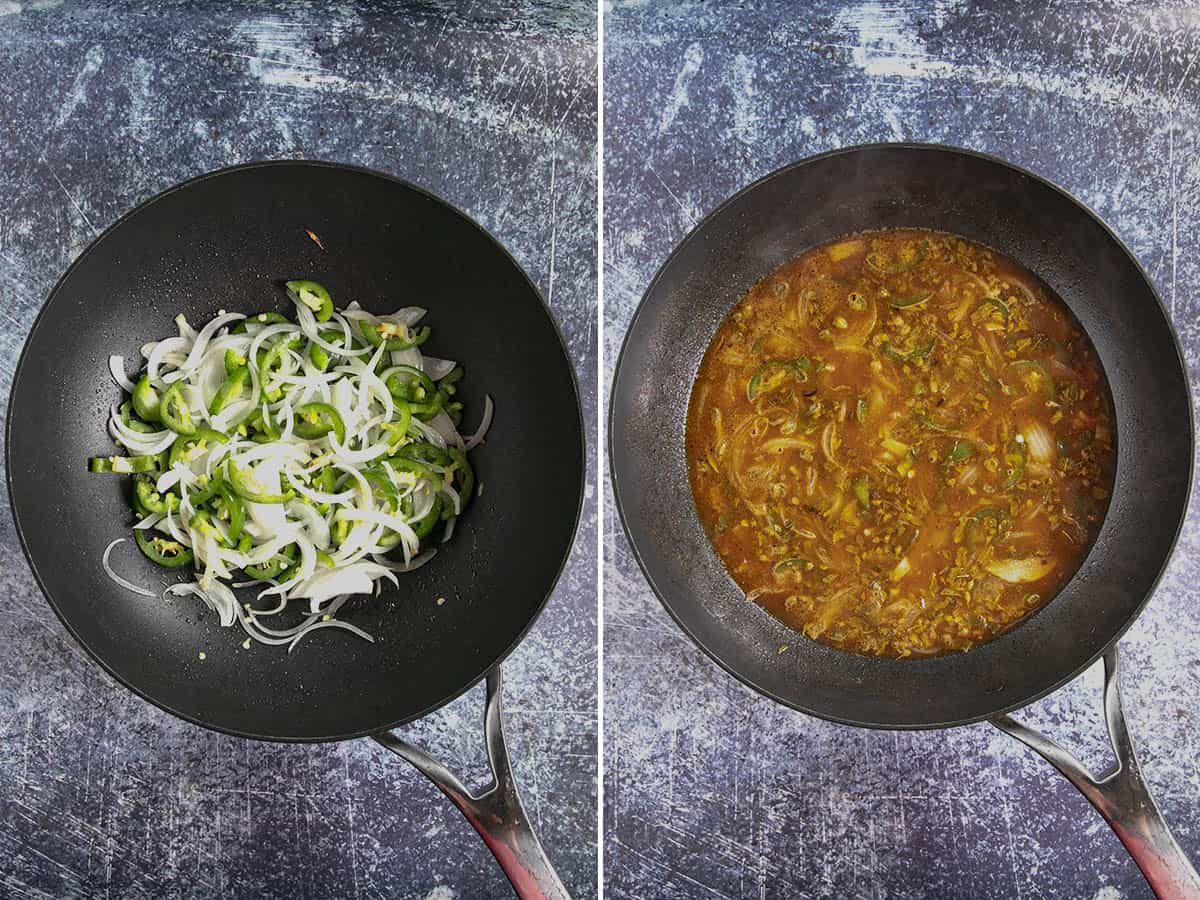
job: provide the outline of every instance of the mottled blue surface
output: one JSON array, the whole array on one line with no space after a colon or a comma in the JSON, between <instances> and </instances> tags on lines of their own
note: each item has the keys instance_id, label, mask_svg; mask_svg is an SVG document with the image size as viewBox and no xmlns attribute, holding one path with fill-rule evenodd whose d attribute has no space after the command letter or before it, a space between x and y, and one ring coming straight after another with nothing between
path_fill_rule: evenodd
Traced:
<instances>
[{"instance_id":1,"label":"mottled blue surface","mask_svg":"<svg viewBox=\"0 0 1200 900\"><path fill-rule=\"evenodd\" d=\"M319 158L365 165L408 178L469 212L503 242L540 286L565 334L580 377L590 441L595 437L595 8L587 4L472 4L137 3L81 4L0 0L0 392L4 404L23 337L55 279L96 234L122 213L171 184L215 168L259 158ZM0 509L0 897L510 897L504 877L466 822L412 769L369 741L321 746L265 745L202 731L158 711L115 684L80 652L41 598L18 547L5 496ZM535 628L505 666L506 718L518 784L550 855L576 897L595 896L596 649L594 490L589 488L578 544L559 588ZM480 689L402 731L478 781L483 771Z\"/></svg>"},{"instance_id":2,"label":"mottled blue surface","mask_svg":"<svg viewBox=\"0 0 1200 900\"><path fill-rule=\"evenodd\" d=\"M732 192L781 165L835 147L884 140L944 141L1004 156L1063 185L1101 213L1145 265L1180 329L1194 386L1200 361L1200 145L1200 12L1169 3L826 2L800 4L613 3L605 12L605 360L610 371L632 312L658 266L688 230ZM675 626L645 585L618 525L609 492L605 508L605 873L610 897L1122 898L1150 896L1144 881L1111 832L1075 790L1023 747L986 724L940 732L883 733L838 726L795 713L751 692L716 667ZM1193 509L1176 555L1152 602L1122 643L1127 710L1146 774L1182 845L1200 857L1200 576L1200 523ZM1108 758L1098 707L1100 675L1095 670L1020 715L1094 761Z\"/></svg>"}]
</instances>

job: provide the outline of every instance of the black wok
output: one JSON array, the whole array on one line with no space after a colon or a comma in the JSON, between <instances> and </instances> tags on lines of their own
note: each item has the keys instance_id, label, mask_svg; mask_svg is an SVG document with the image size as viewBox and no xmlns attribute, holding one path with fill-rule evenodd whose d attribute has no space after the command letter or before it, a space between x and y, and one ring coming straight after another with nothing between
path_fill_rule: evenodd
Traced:
<instances>
[{"instance_id":1,"label":"black wok","mask_svg":"<svg viewBox=\"0 0 1200 900\"><path fill-rule=\"evenodd\" d=\"M329 741L374 735L433 777L484 835L521 893L566 895L529 830L508 771L500 731L498 665L523 637L547 600L571 547L582 501L584 440L576 383L562 340L535 287L502 247L464 214L411 184L363 169L315 162L277 162L244 165L197 178L148 200L102 234L63 275L33 326L16 370L8 415L7 454L9 488L18 534L39 585L70 632L119 681L165 710L208 728L266 741ZM488 442L472 454L484 490L433 561L375 600L357 601L344 618L375 635L374 645L328 629L292 653L242 650L238 629L223 629L198 602L148 600L125 591L104 576L100 554L113 538L130 534L124 479L88 474L87 457L114 452L106 430L107 410L122 394L106 373L110 353L136 360L140 343L170 335L177 312L201 324L223 309L242 312L291 307L278 282L291 276L322 280L340 303L354 298L377 313L406 305L427 306L434 333L429 352L461 361L467 372L462 391L471 429L489 392L498 410ZM453 700L488 674L488 744L498 784L489 794L471 799L447 772L385 732ZM172 579L127 545L114 552L113 565L135 583L162 587Z\"/></svg>"},{"instance_id":2,"label":"black wok","mask_svg":"<svg viewBox=\"0 0 1200 900\"><path fill-rule=\"evenodd\" d=\"M698 225L660 269L634 316L618 362L610 407L610 456L618 509L640 565L670 614L703 650L735 677L781 703L834 721L874 728L939 728L990 719L1032 745L1065 771L1112 823L1157 891L1200 894L1200 880L1171 837L1143 787L1120 715L1115 643L1147 602L1173 548L1187 508L1193 460L1193 427L1187 374L1169 318L1143 270L1114 234L1087 208L1048 181L999 160L969 151L926 145L876 145L836 151L783 168L741 191ZM879 659L841 651L802 637L747 599L724 569L701 526L690 494L683 448L688 394L703 352L727 310L761 277L809 247L851 232L900 226L930 228L963 235L1022 262L1061 294L1090 336L1108 373L1117 417L1118 464L1113 498L1099 537L1081 569L1051 602L1011 632L967 652L920 660ZM1110 778L1093 778L1074 759L1004 715L1060 687L1107 652L1106 706L1120 767Z\"/></svg>"}]
</instances>

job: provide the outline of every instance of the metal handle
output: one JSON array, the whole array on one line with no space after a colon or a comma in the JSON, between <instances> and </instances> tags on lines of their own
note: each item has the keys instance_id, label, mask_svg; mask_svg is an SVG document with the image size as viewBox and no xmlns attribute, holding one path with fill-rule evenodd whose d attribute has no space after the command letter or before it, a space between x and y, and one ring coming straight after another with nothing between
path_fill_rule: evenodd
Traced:
<instances>
[{"instance_id":1,"label":"metal handle","mask_svg":"<svg viewBox=\"0 0 1200 900\"><path fill-rule=\"evenodd\" d=\"M522 900L570 900L570 896L556 873L538 839L521 803L513 777L504 737L501 710L501 671L496 667L487 677L484 733L492 781L480 794L472 795L458 777L439 761L392 733L373 735L377 742L415 767L439 788L458 808L483 839Z\"/></svg>"},{"instance_id":2,"label":"metal handle","mask_svg":"<svg viewBox=\"0 0 1200 900\"><path fill-rule=\"evenodd\" d=\"M1086 797L1109 824L1141 870L1155 894L1163 900L1197 900L1200 896L1200 876L1174 838L1153 799L1141 773L1123 714L1118 679L1118 651L1115 645L1105 653L1104 713L1110 740L1116 759L1115 767L1094 777L1077 757L1039 732L1020 724L1007 715L991 720L992 724L1026 744L1054 766Z\"/></svg>"}]
</instances>

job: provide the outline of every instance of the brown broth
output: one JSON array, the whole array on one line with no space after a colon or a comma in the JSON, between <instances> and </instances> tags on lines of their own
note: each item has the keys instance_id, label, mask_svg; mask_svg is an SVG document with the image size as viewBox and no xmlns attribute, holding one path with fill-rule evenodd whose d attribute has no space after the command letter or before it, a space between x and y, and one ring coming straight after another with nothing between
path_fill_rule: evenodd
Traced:
<instances>
[{"instance_id":1,"label":"brown broth","mask_svg":"<svg viewBox=\"0 0 1200 900\"><path fill-rule=\"evenodd\" d=\"M1011 628L1054 596L1080 565L1095 538L1107 508L1116 461L1108 385L1091 343L1062 301L1030 272L986 247L944 233L905 229L855 235L808 251L759 281L721 323L702 360L689 403L686 444L691 489L702 523L730 574L750 597L791 627L819 641L858 653L893 657L926 656L970 648Z\"/></svg>"}]
</instances>

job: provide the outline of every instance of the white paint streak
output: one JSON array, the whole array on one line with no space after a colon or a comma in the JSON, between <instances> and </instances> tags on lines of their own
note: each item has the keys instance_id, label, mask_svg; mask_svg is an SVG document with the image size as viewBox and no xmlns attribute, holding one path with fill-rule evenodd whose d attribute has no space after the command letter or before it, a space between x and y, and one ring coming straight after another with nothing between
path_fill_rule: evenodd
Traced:
<instances>
[{"instance_id":1,"label":"white paint streak","mask_svg":"<svg viewBox=\"0 0 1200 900\"><path fill-rule=\"evenodd\" d=\"M550 217L551 227L550 253L548 282L547 303L552 309L554 289L557 233L557 210L556 177L557 155L553 155L551 161L551 177L550 181L551 211Z\"/></svg>"},{"instance_id":2,"label":"white paint streak","mask_svg":"<svg viewBox=\"0 0 1200 900\"><path fill-rule=\"evenodd\" d=\"M852 64L872 76L927 77L936 74L953 71L954 67L949 63L934 59L928 56L911 20L908 7L888 8L877 2L869 2L844 9L835 19L832 32L847 34L855 43L833 46L852 50Z\"/></svg>"},{"instance_id":3,"label":"white paint streak","mask_svg":"<svg viewBox=\"0 0 1200 900\"><path fill-rule=\"evenodd\" d=\"M844 34L851 42L826 44L833 49L850 50L852 64L868 76L908 79L938 79L965 80L977 85L1032 90L1081 102L1098 102L1127 109L1166 114L1172 106L1172 99L1131 79L1132 70L1121 80L1093 71L1085 77L1068 77L1047 67L1041 59L1030 58L1002 67L954 62L938 58L929 52L920 36L911 6L885 7L876 2L867 2L845 9L836 17L832 33Z\"/></svg>"},{"instance_id":4,"label":"white paint streak","mask_svg":"<svg viewBox=\"0 0 1200 900\"><path fill-rule=\"evenodd\" d=\"M155 113L150 109L151 97L151 83L152 71L150 63L144 58L139 57L133 61L129 89L130 98L129 117L130 134L137 143L146 143L153 139Z\"/></svg>"},{"instance_id":5,"label":"white paint streak","mask_svg":"<svg viewBox=\"0 0 1200 900\"><path fill-rule=\"evenodd\" d=\"M694 42L687 47L684 53L684 62L676 76L671 95L662 113L659 124L658 132L661 136L670 128L679 112L683 107L691 105L688 90L689 85L701 66L703 59L703 50L699 42Z\"/></svg>"},{"instance_id":6,"label":"white paint streak","mask_svg":"<svg viewBox=\"0 0 1200 900\"><path fill-rule=\"evenodd\" d=\"M448 96L406 84L380 80L365 82L344 76L327 68L311 44L312 26L270 17L262 17L242 23L234 32L234 41L247 49L245 53L229 52L226 56L246 60L247 73L264 85L293 91L338 93L373 101L387 102L448 118L464 124L526 135L545 141L553 141L561 129L537 115L522 116L517 114L519 101L510 108L501 104L496 96L465 93ZM349 29L348 20L340 19L320 27L336 37ZM494 80L499 84L504 73L496 73Z\"/></svg>"},{"instance_id":7,"label":"white paint streak","mask_svg":"<svg viewBox=\"0 0 1200 900\"><path fill-rule=\"evenodd\" d=\"M76 110L79 105L86 97L87 89L89 84L99 70L105 58L103 50L100 46L92 46L85 56L83 66L77 74L71 88L60 109L54 124L55 129L62 127Z\"/></svg>"},{"instance_id":8,"label":"white paint streak","mask_svg":"<svg viewBox=\"0 0 1200 900\"><path fill-rule=\"evenodd\" d=\"M730 81L730 85L733 95L734 137L746 144L756 144L759 139L758 105L755 100L757 93L754 83L756 73L755 62L744 54L739 53L733 60Z\"/></svg>"}]
</instances>

